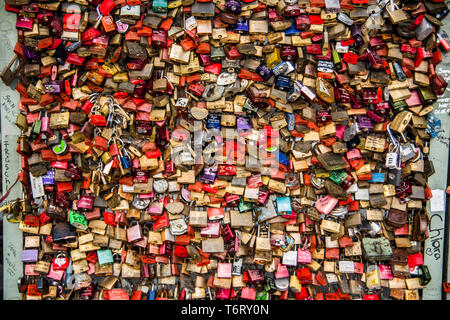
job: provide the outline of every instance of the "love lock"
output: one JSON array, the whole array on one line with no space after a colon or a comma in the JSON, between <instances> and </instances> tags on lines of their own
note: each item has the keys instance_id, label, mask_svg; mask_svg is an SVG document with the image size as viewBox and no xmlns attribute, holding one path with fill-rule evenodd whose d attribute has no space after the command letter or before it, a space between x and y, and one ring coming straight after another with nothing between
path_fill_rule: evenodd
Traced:
<instances>
[{"instance_id":1,"label":"love lock","mask_svg":"<svg viewBox=\"0 0 450 320\"><path fill-rule=\"evenodd\" d=\"M221 85L211 84L207 84L204 91L203 92L202 97L203 97L205 101L214 101L218 100L222 97L225 90L225 86Z\"/></svg>"},{"instance_id":2,"label":"love lock","mask_svg":"<svg viewBox=\"0 0 450 320\"><path fill-rule=\"evenodd\" d=\"M235 73L221 73L218 77L217 82L216 84L220 86L224 86L232 84L237 81L237 74Z\"/></svg>"},{"instance_id":3,"label":"love lock","mask_svg":"<svg viewBox=\"0 0 450 320\"><path fill-rule=\"evenodd\" d=\"M174 235L181 235L187 232L187 225L185 219L181 218L179 219L171 220L170 223L170 232Z\"/></svg>"},{"instance_id":4,"label":"love lock","mask_svg":"<svg viewBox=\"0 0 450 320\"><path fill-rule=\"evenodd\" d=\"M241 67L240 62L240 60L233 60L226 58L222 61L222 69L227 71L229 73L234 73L238 71Z\"/></svg>"},{"instance_id":5,"label":"love lock","mask_svg":"<svg viewBox=\"0 0 450 320\"><path fill-rule=\"evenodd\" d=\"M242 79L235 79L237 80L233 83L226 86L224 91L223 93L223 97L228 98L240 92L241 92L242 89L245 88L245 84L249 81L245 79L241 80ZM241 86L241 82L244 83L244 86Z\"/></svg>"}]
</instances>

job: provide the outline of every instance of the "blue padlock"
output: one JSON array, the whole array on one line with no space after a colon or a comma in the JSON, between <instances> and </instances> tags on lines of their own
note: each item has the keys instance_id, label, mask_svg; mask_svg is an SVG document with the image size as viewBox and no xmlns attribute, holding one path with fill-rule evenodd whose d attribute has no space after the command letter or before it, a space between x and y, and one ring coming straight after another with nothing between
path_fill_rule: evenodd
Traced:
<instances>
[{"instance_id":1,"label":"blue padlock","mask_svg":"<svg viewBox=\"0 0 450 320\"><path fill-rule=\"evenodd\" d=\"M290 197L277 197L276 200L276 206L277 214L280 215L288 215L292 213L292 208L291 201Z\"/></svg>"},{"instance_id":2,"label":"blue padlock","mask_svg":"<svg viewBox=\"0 0 450 320\"><path fill-rule=\"evenodd\" d=\"M429 113L427 117L427 127L426 132L430 134L433 138L437 136L441 129L441 120L433 113Z\"/></svg>"},{"instance_id":3,"label":"blue padlock","mask_svg":"<svg viewBox=\"0 0 450 320\"><path fill-rule=\"evenodd\" d=\"M114 263L113 255L111 250L109 249L105 249L103 250L97 250L97 256L99 265L101 266Z\"/></svg>"},{"instance_id":4,"label":"blue padlock","mask_svg":"<svg viewBox=\"0 0 450 320\"><path fill-rule=\"evenodd\" d=\"M154 289L154 285L152 285L152 288L150 292L149 290L149 295L148 300L155 300L156 292L155 287Z\"/></svg>"},{"instance_id":5,"label":"blue padlock","mask_svg":"<svg viewBox=\"0 0 450 320\"><path fill-rule=\"evenodd\" d=\"M248 33L249 31L249 20L245 19L239 19L234 30L234 32L241 33Z\"/></svg>"},{"instance_id":6,"label":"blue padlock","mask_svg":"<svg viewBox=\"0 0 450 320\"><path fill-rule=\"evenodd\" d=\"M278 91L279 90L287 92L291 89L291 81L290 77L282 75L281 75L276 78L275 87Z\"/></svg>"},{"instance_id":7,"label":"blue padlock","mask_svg":"<svg viewBox=\"0 0 450 320\"><path fill-rule=\"evenodd\" d=\"M278 160L277 158L278 162L287 167L289 166L289 160L285 153L281 152L278 152L277 154Z\"/></svg>"},{"instance_id":8,"label":"blue padlock","mask_svg":"<svg viewBox=\"0 0 450 320\"><path fill-rule=\"evenodd\" d=\"M372 173L372 179L367 182L372 183L384 183L385 181L385 174L383 173Z\"/></svg>"},{"instance_id":9,"label":"blue padlock","mask_svg":"<svg viewBox=\"0 0 450 320\"><path fill-rule=\"evenodd\" d=\"M285 116L287 124L288 124L287 127L289 131L291 131L295 129L295 118L294 114L290 113L286 113L286 116Z\"/></svg>"},{"instance_id":10,"label":"blue padlock","mask_svg":"<svg viewBox=\"0 0 450 320\"><path fill-rule=\"evenodd\" d=\"M285 35L288 36L300 34L300 30L296 28L296 26L293 20L292 23L291 27L285 30Z\"/></svg>"},{"instance_id":11,"label":"blue padlock","mask_svg":"<svg viewBox=\"0 0 450 320\"><path fill-rule=\"evenodd\" d=\"M122 165L124 169L126 169L130 168L132 164L131 159L128 154L126 150L123 150L123 153L120 149L119 151L120 155L120 160Z\"/></svg>"},{"instance_id":12,"label":"blue padlock","mask_svg":"<svg viewBox=\"0 0 450 320\"><path fill-rule=\"evenodd\" d=\"M207 119L206 128L211 129L216 129L220 130L221 128L221 115L219 114L210 114Z\"/></svg>"},{"instance_id":13,"label":"blue padlock","mask_svg":"<svg viewBox=\"0 0 450 320\"><path fill-rule=\"evenodd\" d=\"M276 76L284 75L288 75L291 72L295 70L295 68L292 62L290 61L283 61L277 65L272 69L272 73Z\"/></svg>"}]
</instances>

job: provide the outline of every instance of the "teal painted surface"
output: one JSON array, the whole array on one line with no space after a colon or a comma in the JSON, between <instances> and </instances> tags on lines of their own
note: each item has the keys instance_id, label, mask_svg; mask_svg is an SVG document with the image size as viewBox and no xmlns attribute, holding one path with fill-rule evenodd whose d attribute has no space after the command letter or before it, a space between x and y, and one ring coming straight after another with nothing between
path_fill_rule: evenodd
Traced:
<instances>
[{"instance_id":1,"label":"teal painted surface","mask_svg":"<svg viewBox=\"0 0 450 320\"><path fill-rule=\"evenodd\" d=\"M17 106L19 98L19 93L9 87L6 87L0 80L1 127L2 167L2 183L4 192L13 184L19 171L20 157L16 152L18 135L20 134L20 130L13 124L18 113ZM4 300L15 300L19 299L19 295L17 287L17 281L22 274L22 268L21 255L23 239L21 232L18 232L18 224L11 223L7 222L6 218L3 218L3 253L4 257L3 266L3 270ZM5 12L2 7L0 21L0 66L1 70L7 65L14 54L13 49L17 39L17 34L15 29L16 13ZM11 191L9 196L5 201L11 200L21 197L21 185L19 181Z\"/></svg>"},{"instance_id":2,"label":"teal painted surface","mask_svg":"<svg viewBox=\"0 0 450 320\"><path fill-rule=\"evenodd\" d=\"M432 276L432 280L423 293L423 298L429 300L438 300L442 299L442 282L446 279L443 279L444 257L444 239L445 221L446 215L444 211L431 212L429 203L427 207L431 219L430 232L430 236L425 243L425 254L424 262L430 269ZM447 186L448 160L449 151L450 123L450 90L448 87L445 94L438 99L434 106L434 112L438 116L442 123L442 129L439 135L431 141L430 148L430 158L433 162L436 173L428 179L429 186L433 190L445 190ZM443 61L436 67L436 72L442 75L450 84L450 53L443 53ZM448 41L450 41L450 15L443 20L444 24L443 31L441 31ZM446 269L450 268L447 264Z\"/></svg>"}]
</instances>

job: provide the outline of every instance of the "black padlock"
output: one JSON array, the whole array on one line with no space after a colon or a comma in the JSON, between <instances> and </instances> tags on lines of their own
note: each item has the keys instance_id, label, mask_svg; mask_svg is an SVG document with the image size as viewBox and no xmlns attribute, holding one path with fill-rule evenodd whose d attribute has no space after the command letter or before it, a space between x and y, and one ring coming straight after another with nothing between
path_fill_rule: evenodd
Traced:
<instances>
[{"instance_id":1,"label":"black padlock","mask_svg":"<svg viewBox=\"0 0 450 320\"><path fill-rule=\"evenodd\" d=\"M38 278L36 283L37 287L37 289L41 294L45 294L48 293L49 287L47 278L42 276Z\"/></svg>"},{"instance_id":2,"label":"black padlock","mask_svg":"<svg viewBox=\"0 0 450 320\"><path fill-rule=\"evenodd\" d=\"M353 149L357 147L360 143L361 141L359 135L355 135L351 140L347 141L346 140L346 145L348 149Z\"/></svg>"},{"instance_id":3,"label":"black padlock","mask_svg":"<svg viewBox=\"0 0 450 320\"><path fill-rule=\"evenodd\" d=\"M52 232L53 242L56 243L68 243L76 241L77 237L73 227L67 223L63 222L61 223L56 223L53 227Z\"/></svg>"},{"instance_id":4,"label":"black padlock","mask_svg":"<svg viewBox=\"0 0 450 320\"><path fill-rule=\"evenodd\" d=\"M401 169L396 168L388 171L387 178L387 183L396 186L400 185L401 179Z\"/></svg>"}]
</instances>

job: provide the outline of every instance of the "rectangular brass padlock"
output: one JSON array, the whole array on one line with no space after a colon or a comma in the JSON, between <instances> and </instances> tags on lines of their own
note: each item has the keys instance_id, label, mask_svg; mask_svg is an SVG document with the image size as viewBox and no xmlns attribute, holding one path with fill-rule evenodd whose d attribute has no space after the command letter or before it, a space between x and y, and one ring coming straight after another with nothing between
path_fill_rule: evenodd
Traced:
<instances>
[{"instance_id":1,"label":"rectangular brass padlock","mask_svg":"<svg viewBox=\"0 0 450 320\"><path fill-rule=\"evenodd\" d=\"M408 111L405 110L397 114L393 120L390 124L390 128L394 131L399 132L399 133L404 131L410 122L412 118L412 113Z\"/></svg>"},{"instance_id":2,"label":"rectangular brass padlock","mask_svg":"<svg viewBox=\"0 0 450 320\"><path fill-rule=\"evenodd\" d=\"M266 20L250 20L249 23L249 33L252 34L267 34L268 32L268 24Z\"/></svg>"},{"instance_id":3,"label":"rectangular brass padlock","mask_svg":"<svg viewBox=\"0 0 450 320\"><path fill-rule=\"evenodd\" d=\"M367 136L364 148L371 151L376 152L384 152L385 147L386 143L386 139L380 137L372 136Z\"/></svg>"}]
</instances>

